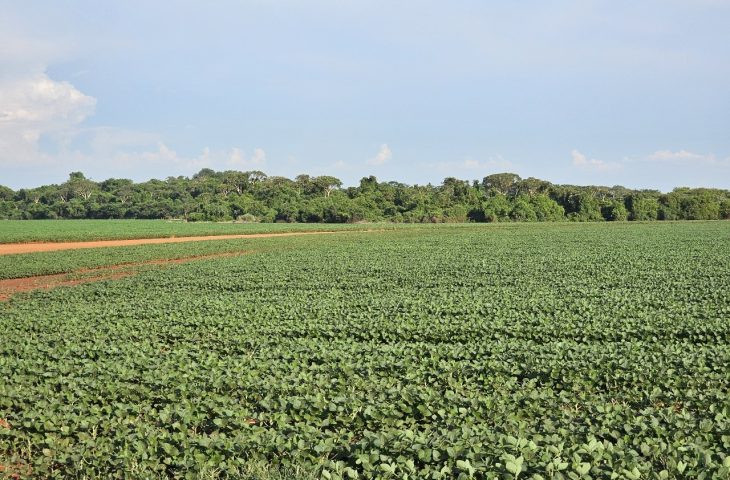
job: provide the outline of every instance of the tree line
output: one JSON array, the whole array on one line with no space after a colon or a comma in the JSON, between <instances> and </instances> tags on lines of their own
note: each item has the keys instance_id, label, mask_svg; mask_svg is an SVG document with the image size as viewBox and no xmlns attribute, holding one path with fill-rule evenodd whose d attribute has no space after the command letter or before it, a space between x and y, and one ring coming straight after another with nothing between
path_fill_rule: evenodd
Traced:
<instances>
[{"instance_id":1,"label":"tree line","mask_svg":"<svg viewBox=\"0 0 730 480\"><path fill-rule=\"evenodd\" d=\"M385 221L419 223L432 222L581 221L666 220L709 220L730 218L730 191L706 188L677 188L668 194L653 190L637 190L621 187L558 185L532 177L524 179L513 173L497 173L472 181L448 177L439 185L409 185L398 182L380 182L373 176L361 178L358 186L344 188L337 177L300 175L293 179L267 175L260 171L217 171L204 169L190 177L181 176L138 183L125 179L112 178L99 182L92 181L80 172L73 172L63 184L16 190L0 185L0 219L179 219L190 221L313 222L339 223L367 221Z\"/></svg>"}]
</instances>

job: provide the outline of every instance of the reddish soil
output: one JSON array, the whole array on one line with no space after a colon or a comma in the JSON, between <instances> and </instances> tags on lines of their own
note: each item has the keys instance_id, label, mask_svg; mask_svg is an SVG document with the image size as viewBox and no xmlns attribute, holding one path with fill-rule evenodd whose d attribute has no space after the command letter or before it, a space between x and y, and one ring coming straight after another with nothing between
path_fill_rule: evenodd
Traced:
<instances>
[{"instance_id":1,"label":"reddish soil","mask_svg":"<svg viewBox=\"0 0 730 480\"><path fill-rule=\"evenodd\" d=\"M42 252L77 249L112 247L152 244L177 243L212 240L261 238L332 234L346 232L326 231L314 231L312 232L298 232L251 234L219 235L180 237L146 238L134 239L93 241L71 242L14 243L10 244L0 244L0 255Z\"/></svg>"},{"instance_id":2,"label":"reddish soil","mask_svg":"<svg viewBox=\"0 0 730 480\"><path fill-rule=\"evenodd\" d=\"M187 263L192 261L235 256L251 253L251 251L238 251L169 259L158 259L141 262L133 262L94 268L87 268L68 273L43 275L21 278L0 280L0 301L6 301L14 294L42 289L50 289L63 286L71 286L99 281L119 279L137 274L143 266L163 266Z\"/></svg>"},{"instance_id":3,"label":"reddish soil","mask_svg":"<svg viewBox=\"0 0 730 480\"><path fill-rule=\"evenodd\" d=\"M5 478L15 480L20 480L24 478L32 478L32 471L30 466L18 463L14 465L5 465L0 463L0 478Z\"/></svg>"}]
</instances>

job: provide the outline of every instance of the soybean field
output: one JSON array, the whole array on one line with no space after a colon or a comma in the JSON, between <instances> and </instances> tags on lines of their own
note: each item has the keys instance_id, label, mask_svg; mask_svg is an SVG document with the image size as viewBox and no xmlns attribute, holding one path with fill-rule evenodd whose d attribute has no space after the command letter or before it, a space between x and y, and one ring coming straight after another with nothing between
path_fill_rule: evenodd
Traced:
<instances>
[{"instance_id":1,"label":"soybean field","mask_svg":"<svg viewBox=\"0 0 730 480\"><path fill-rule=\"evenodd\" d=\"M0 304L0 473L12 478L489 479L725 479L730 477L730 222L724 222L504 224L443 226L355 231L334 235L232 240L0 256L0 279L17 279L41 274L74 275L123 262L134 270L72 285L15 293ZM17 238L18 232L0 232L0 239ZM112 232L98 238L127 238ZM184 258L180 263L150 262Z\"/></svg>"},{"instance_id":2,"label":"soybean field","mask_svg":"<svg viewBox=\"0 0 730 480\"><path fill-rule=\"evenodd\" d=\"M285 223L246 223L224 222L190 222L167 220L115 220L67 220L50 222L46 220L0 220L0 244L19 242L55 242L172 237L181 237L207 235L250 234L320 231L342 231L375 229L414 228L418 225L399 225L390 223L368 224L349 224Z\"/></svg>"}]
</instances>

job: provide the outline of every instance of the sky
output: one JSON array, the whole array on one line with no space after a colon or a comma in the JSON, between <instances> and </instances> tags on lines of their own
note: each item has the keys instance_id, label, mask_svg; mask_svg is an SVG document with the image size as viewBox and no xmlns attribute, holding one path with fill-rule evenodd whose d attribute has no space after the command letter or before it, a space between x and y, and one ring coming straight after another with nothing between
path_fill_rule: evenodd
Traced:
<instances>
[{"instance_id":1,"label":"sky","mask_svg":"<svg viewBox=\"0 0 730 480\"><path fill-rule=\"evenodd\" d=\"M471 180L506 171L559 183L612 185L668 191L677 186L730 188L730 0L638 0L408 1L352 0L80 1L0 0L0 184L16 188L63 182L71 171L81 171L94 180L118 177L142 180L192 174L205 167L221 170L261 170L270 175L334 175L350 186L366 175L413 184L438 183L448 176Z\"/></svg>"}]
</instances>

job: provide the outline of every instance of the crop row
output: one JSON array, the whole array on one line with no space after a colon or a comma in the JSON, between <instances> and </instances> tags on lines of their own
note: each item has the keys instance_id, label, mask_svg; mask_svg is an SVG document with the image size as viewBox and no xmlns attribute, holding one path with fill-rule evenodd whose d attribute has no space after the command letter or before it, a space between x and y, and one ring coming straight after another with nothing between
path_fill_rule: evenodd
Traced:
<instances>
[{"instance_id":1,"label":"crop row","mask_svg":"<svg viewBox=\"0 0 730 480\"><path fill-rule=\"evenodd\" d=\"M122 239L195 236L239 234L278 233L306 231L329 231L406 228L410 226L396 225L391 223L375 224L320 224L268 223L192 222L157 220L65 220L59 221L37 220L0 220L0 243L82 241Z\"/></svg>"},{"instance_id":2,"label":"crop row","mask_svg":"<svg viewBox=\"0 0 730 480\"><path fill-rule=\"evenodd\" d=\"M157 260L169 260L238 252L263 251L305 246L311 237L287 237L224 239L199 241L180 243L169 243L116 247L106 247L56 251L22 254L0 255L0 280L50 274L66 273L86 269L131 263L142 263ZM372 232L354 232L341 232L346 235L370 235Z\"/></svg>"}]
</instances>

